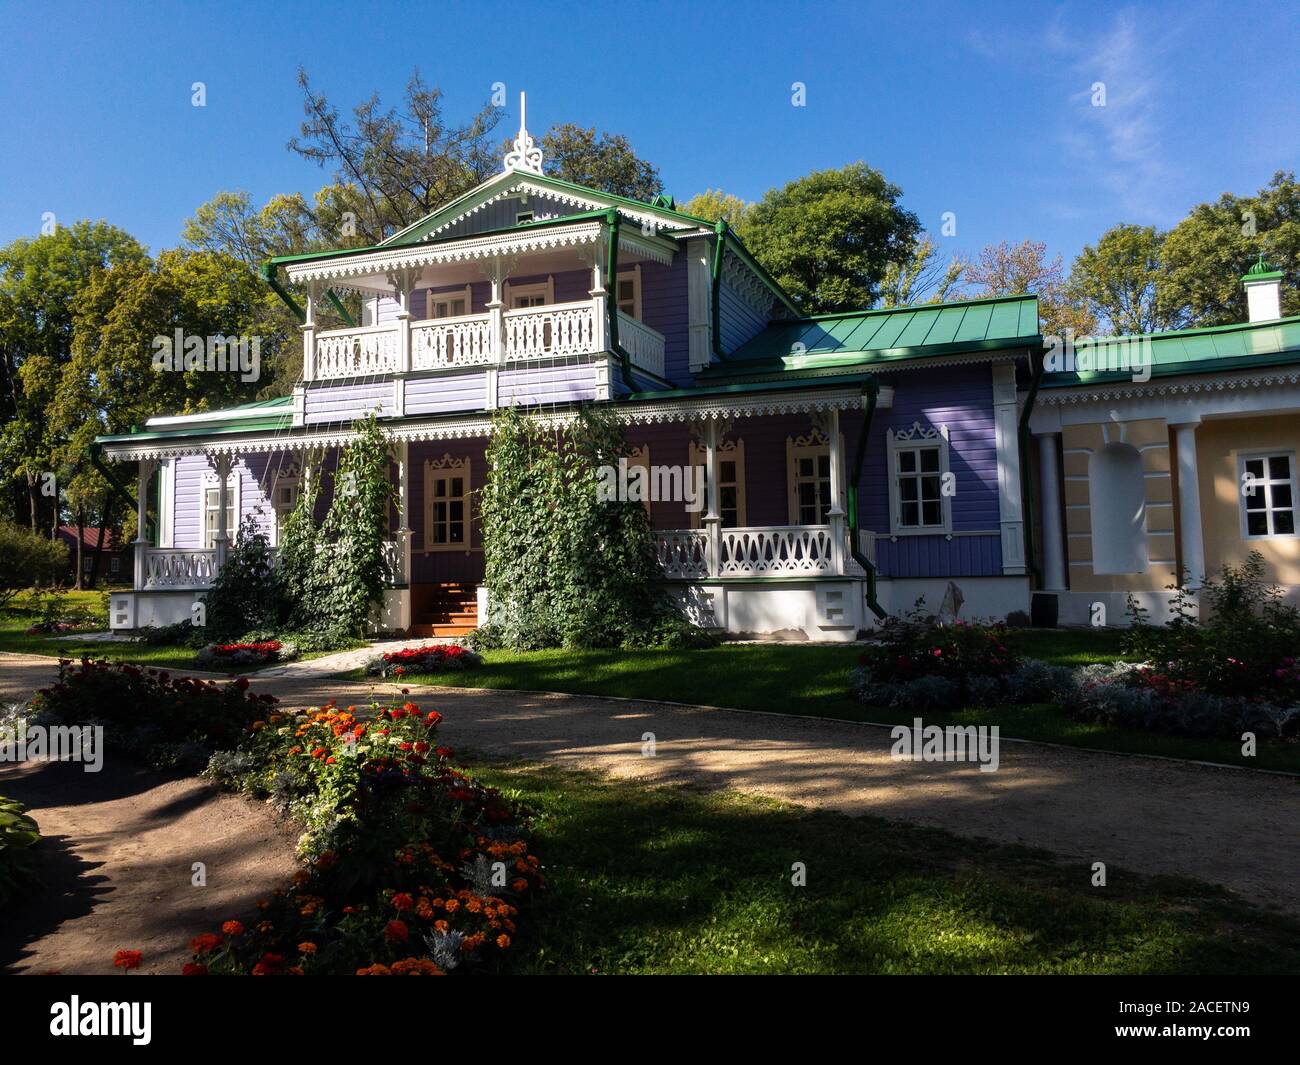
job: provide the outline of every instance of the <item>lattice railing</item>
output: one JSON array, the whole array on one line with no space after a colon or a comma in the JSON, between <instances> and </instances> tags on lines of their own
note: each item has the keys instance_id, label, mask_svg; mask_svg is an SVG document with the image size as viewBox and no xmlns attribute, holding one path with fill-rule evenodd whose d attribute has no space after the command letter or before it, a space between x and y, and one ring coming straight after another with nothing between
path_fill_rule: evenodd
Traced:
<instances>
[{"instance_id":1,"label":"lattice railing","mask_svg":"<svg viewBox=\"0 0 1300 1065\"><path fill-rule=\"evenodd\" d=\"M597 330L593 305L590 301L513 310L504 313L505 345L505 358L507 362L543 357L558 357L591 353L595 350Z\"/></svg>"},{"instance_id":2,"label":"lattice railing","mask_svg":"<svg viewBox=\"0 0 1300 1065\"><path fill-rule=\"evenodd\" d=\"M489 365L494 359L491 315L479 314L411 323L411 361L413 370L437 369L454 366Z\"/></svg>"},{"instance_id":3,"label":"lattice railing","mask_svg":"<svg viewBox=\"0 0 1300 1065\"><path fill-rule=\"evenodd\" d=\"M398 371L398 331L395 325L387 323L379 325L327 331L315 334L315 379L347 378L392 373Z\"/></svg>"}]
</instances>

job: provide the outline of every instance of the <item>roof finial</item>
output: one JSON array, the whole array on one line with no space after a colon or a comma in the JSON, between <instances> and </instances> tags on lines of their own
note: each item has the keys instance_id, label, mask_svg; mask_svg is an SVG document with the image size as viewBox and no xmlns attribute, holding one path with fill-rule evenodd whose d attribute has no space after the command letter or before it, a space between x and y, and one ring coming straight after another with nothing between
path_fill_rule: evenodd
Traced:
<instances>
[{"instance_id":1,"label":"roof finial","mask_svg":"<svg viewBox=\"0 0 1300 1065\"><path fill-rule=\"evenodd\" d=\"M520 127L519 132L513 143L513 149L505 156L505 170L510 171L515 170L542 174L542 150L534 144L533 139L526 129L526 93L520 92Z\"/></svg>"}]
</instances>

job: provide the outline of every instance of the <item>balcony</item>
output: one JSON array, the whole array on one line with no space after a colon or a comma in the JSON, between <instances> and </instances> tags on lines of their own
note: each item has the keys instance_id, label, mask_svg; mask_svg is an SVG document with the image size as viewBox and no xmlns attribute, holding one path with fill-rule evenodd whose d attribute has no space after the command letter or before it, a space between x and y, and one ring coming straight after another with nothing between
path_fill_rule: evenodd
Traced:
<instances>
[{"instance_id":1,"label":"balcony","mask_svg":"<svg viewBox=\"0 0 1300 1065\"><path fill-rule=\"evenodd\" d=\"M604 320L597 300L584 301L421 321L400 319L393 323L314 332L306 376L311 380L337 380L384 375L478 367L495 367L532 361L603 353L608 350ZM619 338L634 367L662 377L665 371L665 338L655 330L621 311L617 312Z\"/></svg>"}]
</instances>

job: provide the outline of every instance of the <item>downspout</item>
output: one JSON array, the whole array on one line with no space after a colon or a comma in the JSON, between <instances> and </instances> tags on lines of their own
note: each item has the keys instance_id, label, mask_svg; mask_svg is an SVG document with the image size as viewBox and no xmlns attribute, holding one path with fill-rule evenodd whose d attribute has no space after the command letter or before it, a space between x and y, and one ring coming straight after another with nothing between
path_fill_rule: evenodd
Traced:
<instances>
[{"instance_id":1,"label":"downspout","mask_svg":"<svg viewBox=\"0 0 1300 1065\"><path fill-rule=\"evenodd\" d=\"M636 391L630 368L630 358L619 342L617 308L617 281L618 247L620 220L617 210L611 208L606 213L608 229L608 237L606 271L606 288L607 332L610 349L619 357L622 379L629 392Z\"/></svg>"},{"instance_id":2,"label":"downspout","mask_svg":"<svg viewBox=\"0 0 1300 1065\"><path fill-rule=\"evenodd\" d=\"M713 353L719 361L724 361L726 356L722 348L720 322L720 288L722 276L722 266L725 250L725 241L728 230L728 224L725 219L719 219L715 224L715 237L711 284L711 336Z\"/></svg>"},{"instance_id":3,"label":"downspout","mask_svg":"<svg viewBox=\"0 0 1300 1065\"><path fill-rule=\"evenodd\" d=\"M138 513L137 501L126 488L122 486L102 459L102 444L92 443L89 450L90 459L93 466L105 479L111 490L127 507L129 512ZM153 539L155 530L154 525L148 518L146 509L146 525L145 534L147 538Z\"/></svg>"},{"instance_id":4,"label":"downspout","mask_svg":"<svg viewBox=\"0 0 1300 1065\"><path fill-rule=\"evenodd\" d=\"M877 576L876 566L861 552L859 540L858 488L865 459L869 434L877 404L878 386L873 380L864 385L863 394L866 398L863 420L857 445L851 474L847 486L849 545L851 557L865 570L867 584L866 603L877 618L882 620L888 615L876 598Z\"/></svg>"},{"instance_id":5,"label":"downspout","mask_svg":"<svg viewBox=\"0 0 1300 1065\"><path fill-rule=\"evenodd\" d=\"M269 261L263 264L261 271L263 277L272 289L282 300L301 323L305 322L305 313L279 281L277 275L278 266Z\"/></svg>"},{"instance_id":6,"label":"downspout","mask_svg":"<svg viewBox=\"0 0 1300 1065\"><path fill-rule=\"evenodd\" d=\"M1019 452L1021 475L1024 540L1025 548L1026 568L1035 583L1041 588L1042 578L1035 556L1033 531L1034 495L1030 469L1031 437L1029 423L1045 368L1045 360L1041 351L1037 356L1031 348L1029 357L1032 373L1031 381L1019 422Z\"/></svg>"}]
</instances>

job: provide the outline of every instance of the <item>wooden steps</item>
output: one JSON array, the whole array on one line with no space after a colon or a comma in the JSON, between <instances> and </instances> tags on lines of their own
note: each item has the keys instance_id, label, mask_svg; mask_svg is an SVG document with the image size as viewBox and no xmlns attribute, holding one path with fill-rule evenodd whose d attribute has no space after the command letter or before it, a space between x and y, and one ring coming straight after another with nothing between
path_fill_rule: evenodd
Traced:
<instances>
[{"instance_id":1,"label":"wooden steps","mask_svg":"<svg viewBox=\"0 0 1300 1065\"><path fill-rule=\"evenodd\" d=\"M411 636L453 638L465 636L477 626L478 620L476 584L461 582L444 582L419 586L419 602L414 608Z\"/></svg>"}]
</instances>

